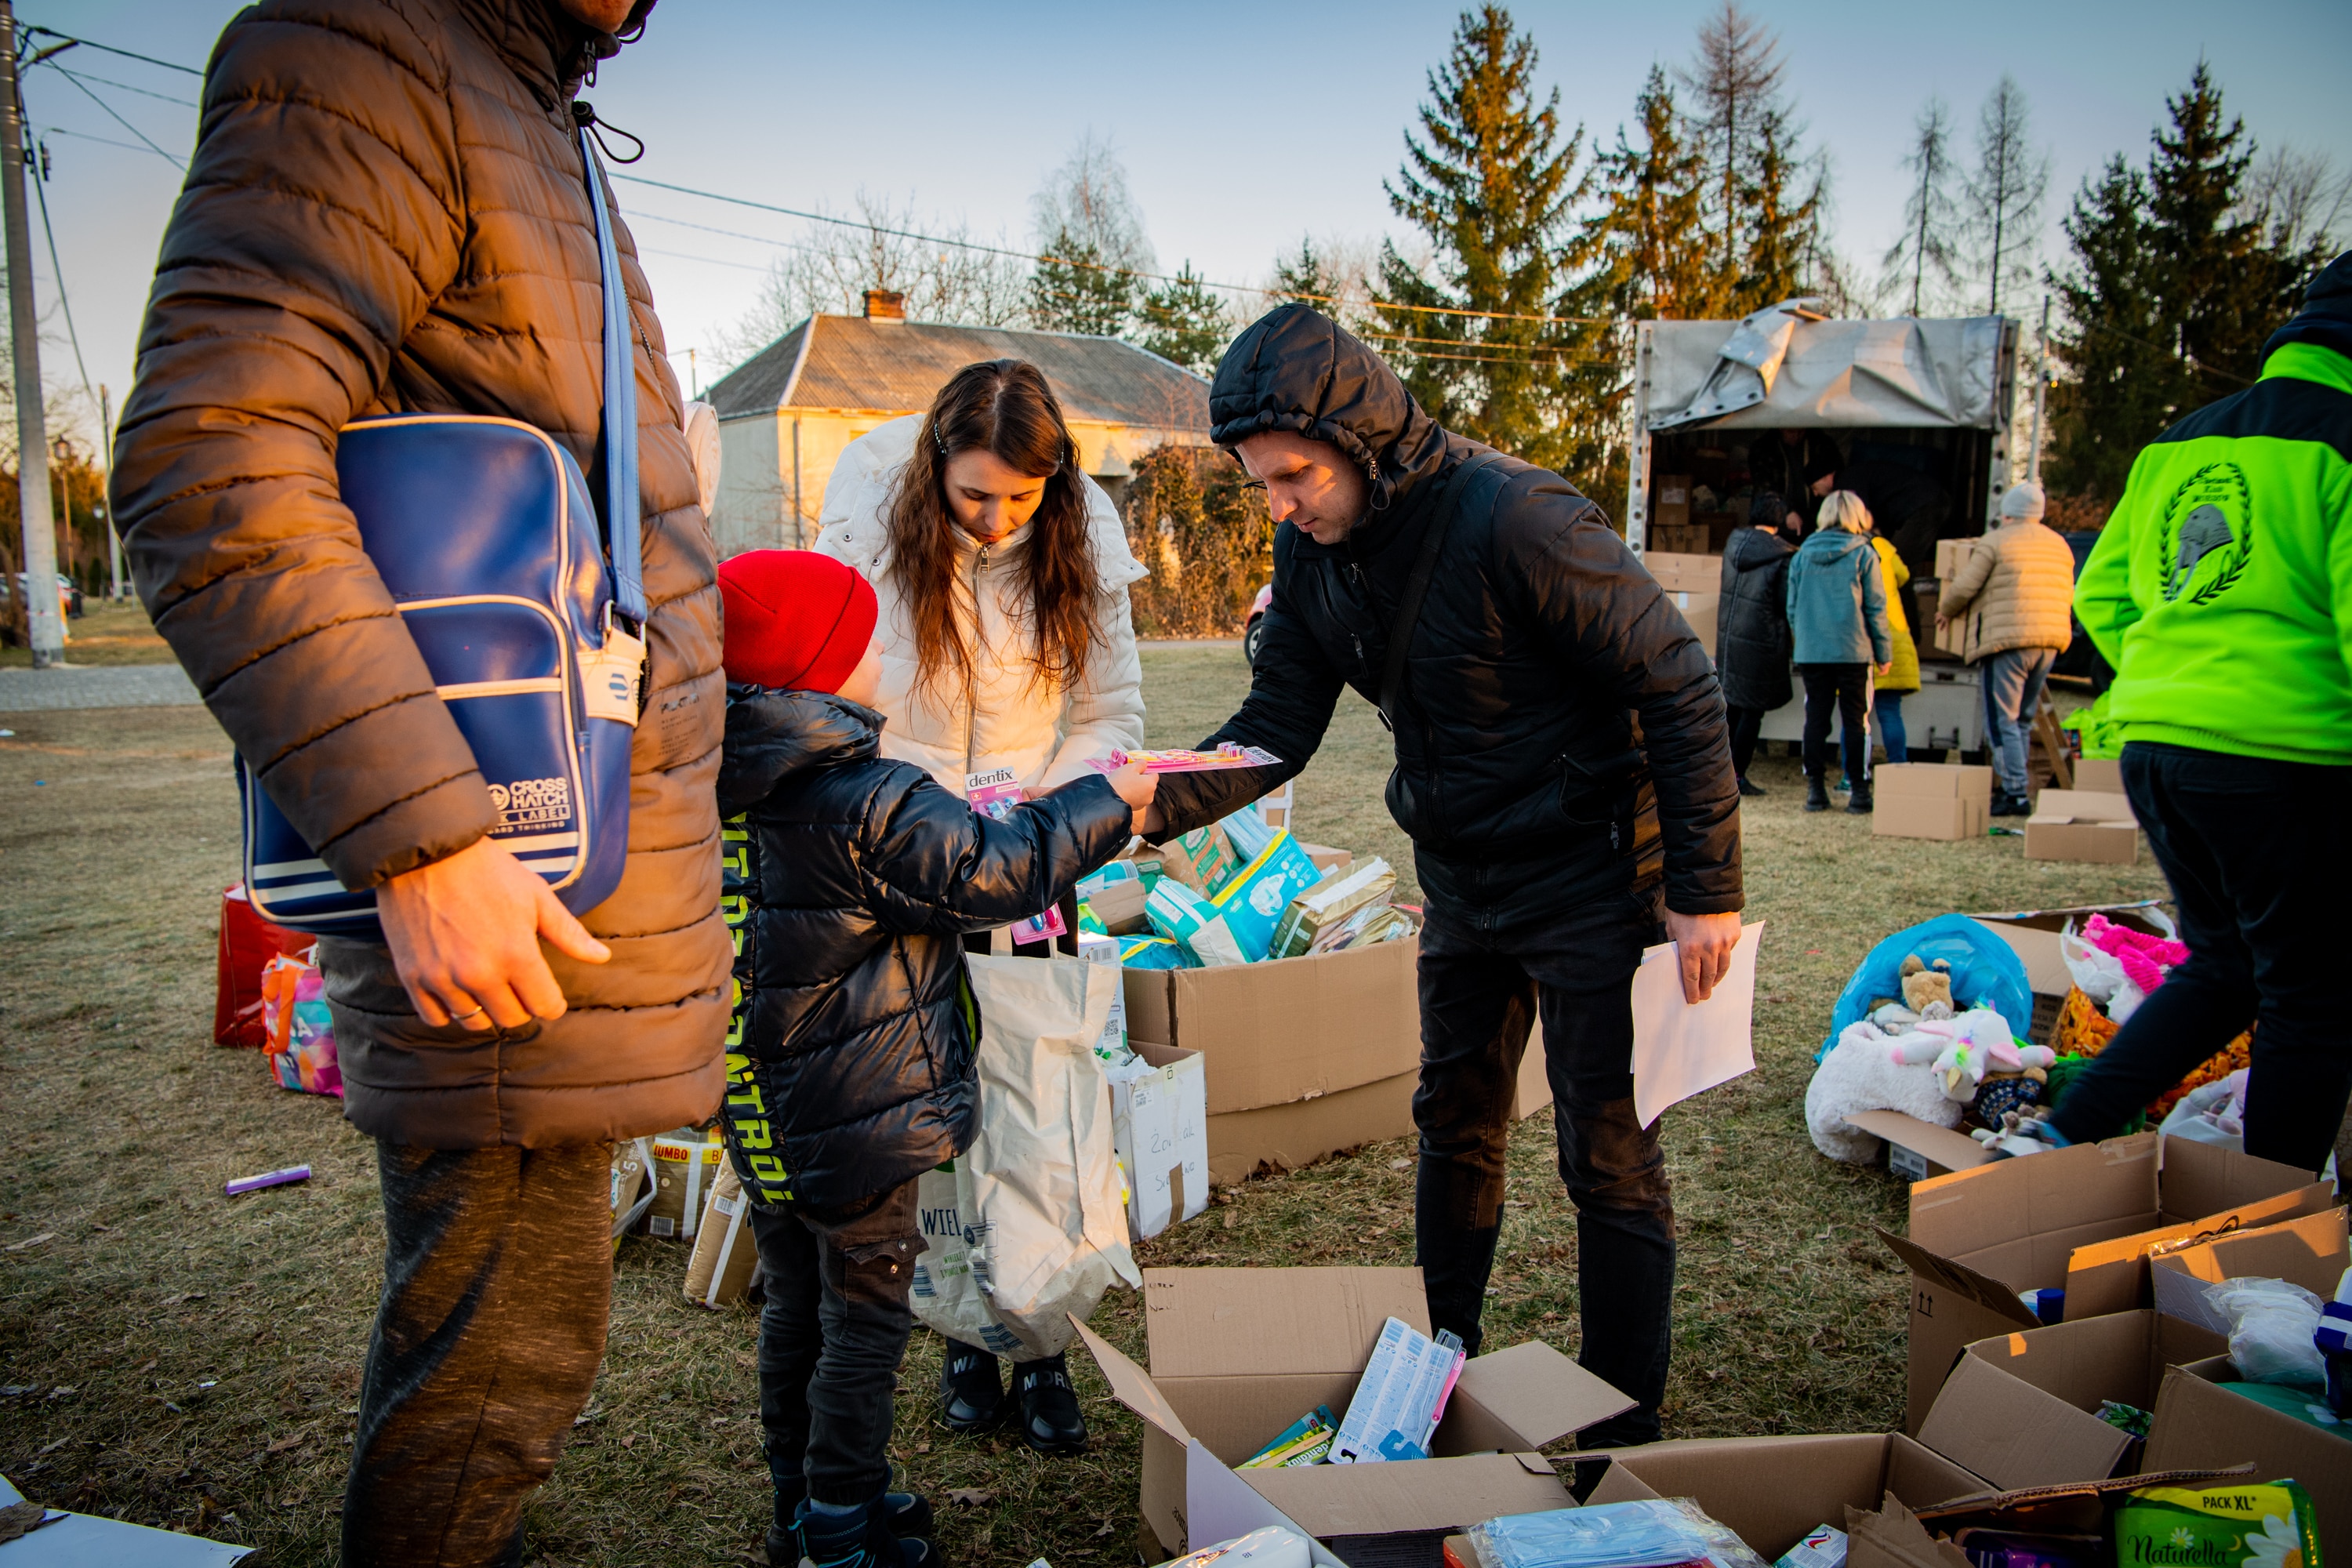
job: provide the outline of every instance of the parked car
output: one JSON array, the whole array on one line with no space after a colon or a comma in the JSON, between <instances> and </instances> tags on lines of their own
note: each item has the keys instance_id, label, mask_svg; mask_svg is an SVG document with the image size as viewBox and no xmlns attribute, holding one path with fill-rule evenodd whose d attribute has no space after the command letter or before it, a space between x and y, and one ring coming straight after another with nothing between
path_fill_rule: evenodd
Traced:
<instances>
[{"instance_id":1,"label":"parked car","mask_svg":"<svg viewBox=\"0 0 2352 1568\"><path fill-rule=\"evenodd\" d=\"M1247 617L1243 643L1245 658L1254 668L1263 638L1263 619L1271 601L1272 584L1270 579L1257 593L1253 601Z\"/></svg>"},{"instance_id":2,"label":"parked car","mask_svg":"<svg viewBox=\"0 0 2352 1568\"><path fill-rule=\"evenodd\" d=\"M85 606L83 593L80 587L64 574L57 574L57 582L61 604L68 617L78 617L83 615ZM26 582L26 574L20 572L15 574L15 587L21 588ZM5 597L11 589L0 589L0 597Z\"/></svg>"}]
</instances>

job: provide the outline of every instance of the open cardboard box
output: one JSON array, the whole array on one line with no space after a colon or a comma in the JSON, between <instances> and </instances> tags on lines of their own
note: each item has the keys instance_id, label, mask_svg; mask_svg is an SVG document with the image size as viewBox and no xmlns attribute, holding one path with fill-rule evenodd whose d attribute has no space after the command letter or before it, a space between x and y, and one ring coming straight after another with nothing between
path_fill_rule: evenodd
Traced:
<instances>
[{"instance_id":1,"label":"open cardboard box","mask_svg":"<svg viewBox=\"0 0 2352 1568\"><path fill-rule=\"evenodd\" d=\"M1223 1465L1236 1466L1318 1403L1342 1416L1385 1320L1392 1315L1425 1333L1430 1326L1420 1269L1386 1268L1252 1268L1145 1269L1143 1282L1149 1373L1080 1323L1077 1329L1120 1401L1143 1419L1140 1509L1154 1532L1172 1550L1193 1550L1214 1538L1192 1539L1186 1521L1188 1445L1196 1439ZM1571 1503L1542 1447L1631 1407L1633 1401L1538 1341L1475 1357L1465 1364L1437 1430L1431 1459L1235 1471L1248 1485L1317 1538L1459 1530L1500 1514L1568 1508Z\"/></svg>"},{"instance_id":2,"label":"open cardboard box","mask_svg":"<svg viewBox=\"0 0 2352 1568\"><path fill-rule=\"evenodd\" d=\"M2260 1404L2221 1385L2239 1380L2237 1369L2225 1354L2168 1368L2158 1394L2142 1467L2144 1470L2230 1467L2251 1461L2253 1480L2294 1479L2313 1496L2322 1541L2331 1546L2352 1541L2352 1441L2337 1432L2352 1433L2352 1423L2332 1431Z\"/></svg>"},{"instance_id":3,"label":"open cardboard box","mask_svg":"<svg viewBox=\"0 0 2352 1568\"><path fill-rule=\"evenodd\" d=\"M1913 1272L1906 1430L1916 1435L1964 1347L1992 1335L2042 1326L2018 1293L2033 1289L2065 1288L2067 1321L2146 1305L2147 1248L2228 1224L2264 1224L2331 1206L2334 1194L2305 1172L2210 1145L2145 1132L1998 1163L1916 1183L1911 1187L1909 1237L1880 1236Z\"/></svg>"},{"instance_id":4,"label":"open cardboard box","mask_svg":"<svg viewBox=\"0 0 2352 1568\"><path fill-rule=\"evenodd\" d=\"M2136 863L2139 827L2126 795L2053 788L2042 790L2025 826L2024 857L2031 859L2127 864Z\"/></svg>"},{"instance_id":5,"label":"open cardboard box","mask_svg":"<svg viewBox=\"0 0 2352 1568\"><path fill-rule=\"evenodd\" d=\"M2303 1286L2325 1300L2332 1300L2347 1267L2352 1267L2352 1245L2347 1245L2346 1210L2331 1205L2268 1224L2248 1223L2229 1233L2176 1249L2150 1261L2153 1300L2157 1310L2223 1334L2230 1324L2205 1301L2204 1291L2210 1285L2231 1279L2274 1279Z\"/></svg>"}]
</instances>

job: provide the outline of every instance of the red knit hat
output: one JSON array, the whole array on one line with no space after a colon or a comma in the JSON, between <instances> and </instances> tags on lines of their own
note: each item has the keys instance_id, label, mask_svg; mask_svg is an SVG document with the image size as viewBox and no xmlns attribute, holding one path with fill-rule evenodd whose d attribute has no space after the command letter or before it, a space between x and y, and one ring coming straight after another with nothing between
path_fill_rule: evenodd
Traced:
<instances>
[{"instance_id":1,"label":"red knit hat","mask_svg":"<svg viewBox=\"0 0 2352 1568\"><path fill-rule=\"evenodd\" d=\"M877 595L863 575L844 563L811 551L760 550L735 555L721 563L717 574L724 607L723 666L730 680L768 687L834 692L855 671L870 644L878 617Z\"/></svg>"}]
</instances>

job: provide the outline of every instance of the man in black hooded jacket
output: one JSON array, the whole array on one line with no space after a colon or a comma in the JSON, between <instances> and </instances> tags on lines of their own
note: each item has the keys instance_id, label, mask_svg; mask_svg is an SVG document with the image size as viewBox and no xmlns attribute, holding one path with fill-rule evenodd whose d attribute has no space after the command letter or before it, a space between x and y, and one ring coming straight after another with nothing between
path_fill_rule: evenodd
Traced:
<instances>
[{"instance_id":1,"label":"man in black hooded jacket","mask_svg":"<svg viewBox=\"0 0 2352 1568\"><path fill-rule=\"evenodd\" d=\"M1578 1208L1583 1365L1637 1400L1637 1408L1584 1435L1609 1445L1654 1439L1668 1368L1674 1244L1671 1196L1654 1129L1639 1126L1632 1100L1630 984L1645 945L1676 941L1686 996L1703 999L1728 964L1742 901L1737 790L1721 700L1705 649L1593 503L1559 478L1441 429L1369 348L1309 308L1286 304L1247 329L1221 362L1211 393L1212 436L1266 486L1276 527L1275 584L1249 699L1210 741L1259 745L1283 760L1276 769L1167 775L1145 829L1155 839L1219 818L1306 767L1348 686L1382 708L1395 734L1397 763L1386 791L1392 816L1412 838L1427 913L1419 958L1423 1061L1413 1109L1422 1138L1415 1232L1433 1328L1454 1330L1475 1354L1503 1204L1509 1102L1531 1021L1542 1018L1562 1177ZM1426 547L1425 595L1392 678L1388 648Z\"/></svg>"}]
</instances>

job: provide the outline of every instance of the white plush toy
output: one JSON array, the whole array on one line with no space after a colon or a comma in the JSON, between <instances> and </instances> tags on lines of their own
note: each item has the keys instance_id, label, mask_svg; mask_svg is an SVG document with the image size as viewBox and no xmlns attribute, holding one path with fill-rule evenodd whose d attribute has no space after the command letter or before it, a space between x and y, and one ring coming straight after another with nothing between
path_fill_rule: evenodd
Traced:
<instances>
[{"instance_id":1,"label":"white plush toy","mask_svg":"<svg viewBox=\"0 0 2352 1568\"><path fill-rule=\"evenodd\" d=\"M1956 1128L1962 1120L1964 1102L1948 1098L1928 1059L1908 1063L1896 1058L1897 1041L1865 1019L1849 1026L1819 1065L1806 1094L1806 1119L1812 1142L1825 1156L1848 1163L1870 1163L1877 1158L1882 1142L1844 1121L1846 1112L1879 1109L1894 1110L1941 1127ZM1914 1037L1923 1044L1933 1040L1932 1058L1952 1042L1946 1038Z\"/></svg>"}]
</instances>

